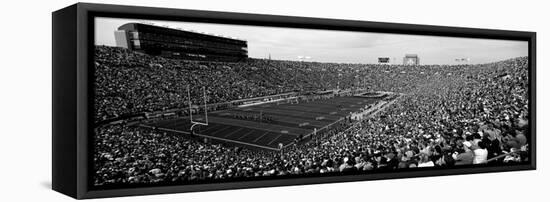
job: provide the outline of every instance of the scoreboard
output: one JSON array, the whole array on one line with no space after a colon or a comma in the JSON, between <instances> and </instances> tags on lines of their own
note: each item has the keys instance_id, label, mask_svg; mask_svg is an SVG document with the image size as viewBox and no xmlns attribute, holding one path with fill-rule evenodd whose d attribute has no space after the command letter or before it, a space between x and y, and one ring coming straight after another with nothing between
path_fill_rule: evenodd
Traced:
<instances>
[{"instance_id":1,"label":"scoreboard","mask_svg":"<svg viewBox=\"0 0 550 202\"><path fill-rule=\"evenodd\" d=\"M388 57L379 57L378 59L378 63L381 64L389 64L390 62L390 58Z\"/></svg>"}]
</instances>

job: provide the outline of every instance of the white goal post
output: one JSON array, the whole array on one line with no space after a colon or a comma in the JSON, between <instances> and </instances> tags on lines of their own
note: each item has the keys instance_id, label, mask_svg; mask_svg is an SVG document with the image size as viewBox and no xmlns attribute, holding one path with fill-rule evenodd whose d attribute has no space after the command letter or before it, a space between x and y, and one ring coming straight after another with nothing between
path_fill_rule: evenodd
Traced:
<instances>
[{"instance_id":1,"label":"white goal post","mask_svg":"<svg viewBox=\"0 0 550 202\"><path fill-rule=\"evenodd\" d=\"M206 96L206 92L205 87L203 87L203 91L204 107L205 118L205 122L201 122L195 121L193 119L192 113L193 115L192 108L193 108L192 105L190 93L190 85L187 86L188 96L189 111L191 126L190 131L192 131L194 126L197 125L201 125L208 126L208 115Z\"/></svg>"}]
</instances>

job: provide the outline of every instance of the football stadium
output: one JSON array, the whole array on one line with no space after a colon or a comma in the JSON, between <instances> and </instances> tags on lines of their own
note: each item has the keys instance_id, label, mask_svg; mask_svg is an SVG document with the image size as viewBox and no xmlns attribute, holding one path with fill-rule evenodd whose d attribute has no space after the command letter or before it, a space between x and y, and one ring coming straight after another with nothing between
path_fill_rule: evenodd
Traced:
<instances>
[{"instance_id":1,"label":"football stadium","mask_svg":"<svg viewBox=\"0 0 550 202\"><path fill-rule=\"evenodd\" d=\"M248 56L246 40L137 23L128 23L114 31L118 47L95 45L94 56L94 170L93 181L95 186L130 185L162 183L195 183L223 180L260 179L266 177L305 176L309 174L320 175L332 173L373 173L431 167L437 169L477 165L509 165L529 162L529 146L528 57L517 57L483 64L435 65L421 65L417 55L405 55L415 61L401 64L374 64L297 61L253 58Z\"/></svg>"}]
</instances>

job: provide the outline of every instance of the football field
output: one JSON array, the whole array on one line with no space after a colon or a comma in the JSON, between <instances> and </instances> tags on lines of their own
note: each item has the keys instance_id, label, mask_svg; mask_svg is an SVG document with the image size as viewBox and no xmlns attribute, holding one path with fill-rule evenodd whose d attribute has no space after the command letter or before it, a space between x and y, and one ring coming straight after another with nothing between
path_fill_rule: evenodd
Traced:
<instances>
[{"instance_id":1,"label":"football field","mask_svg":"<svg viewBox=\"0 0 550 202\"><path fill-rule=\"evenodd\" d=\"M305 137L313 133L315 129L319 132L331 124L340 120L350 114L350 112L356 112L368 105L376 102L379 98L351 97L337 97L329 99L324 99L306 102L277 104L278 103L268 103L257 105L210 112L208 112L208 126L195 126L194 131L196 135L202 136L221 141L257 147L266 149L277 150L279 144L288 145L301 135ZM178 133L189 134L191 123L188 117L178 117L178 118L163 120L142 126L149 127L155 127L160 130ZM193 115L193 121L204 122L206 117Z\"/></svg>"}]
</instances>

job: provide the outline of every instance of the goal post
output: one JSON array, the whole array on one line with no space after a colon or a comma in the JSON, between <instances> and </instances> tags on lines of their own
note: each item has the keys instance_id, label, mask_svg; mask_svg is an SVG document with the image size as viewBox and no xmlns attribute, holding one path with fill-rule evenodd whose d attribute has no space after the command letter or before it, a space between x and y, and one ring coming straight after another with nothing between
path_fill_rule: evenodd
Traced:
<instances>
[{"instance_id":1,"label":"goal post","mask_svg":"<svg viewBox=\"0 0 550 202\"><path fill-rule=\"evenodd\" d=\"M187 88L188 93L187 93L189 109L189 115L191 126L190 132L196 124L197 125L201 125L208 126L209 122L208 121L208 111L207 106L206 91L205 87L202 88L203 92L203 102L205 118L204 122L197 121L193 120L193 106L191 100L190 85L188 85Z\"/></svg>"}]
</instances>

